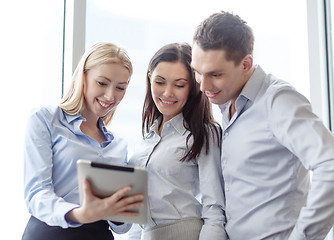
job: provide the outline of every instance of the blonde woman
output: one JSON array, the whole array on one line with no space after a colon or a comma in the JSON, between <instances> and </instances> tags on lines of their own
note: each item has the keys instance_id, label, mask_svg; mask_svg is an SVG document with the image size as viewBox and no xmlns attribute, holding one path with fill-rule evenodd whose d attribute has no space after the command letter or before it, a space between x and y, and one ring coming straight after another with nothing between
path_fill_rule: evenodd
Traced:
<instances>
[{"instance_id":1,"label":"blonde woman","mask_svg":"<svg viewBox=\"0 0 334 240\"><path fill-rule=\"evenodd\" d=\"M58 106L50 106L42 107L33 111L28 121L25 141L24 166L24 191L26 204L31 215L22 238L26 240L51 239L94 239L109 240L114 238L109 228L119 233L127 232L131 226L130 224L113 223L102 219L112 215L137 215L130 210L143 204L141 194L124 198L125 194L130 191L130 187L123 188L108 198L100 199L93 195L88 181L85 182L85 195L83 203L80 207L76 170L76 161L82 158L97 161L103 163L124 164L127 156L126 143L121 139L106 129L117 106L124 96L132 73L132 65L127 53L124 49L112 43L97 43L88 50L81 59L73 76L71 87Z\"/></svg>"}]
</instances>

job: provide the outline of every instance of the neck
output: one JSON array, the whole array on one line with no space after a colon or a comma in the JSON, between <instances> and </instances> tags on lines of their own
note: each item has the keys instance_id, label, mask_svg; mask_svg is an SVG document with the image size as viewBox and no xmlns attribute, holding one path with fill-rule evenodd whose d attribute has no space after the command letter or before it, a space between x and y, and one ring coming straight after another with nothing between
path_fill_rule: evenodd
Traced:
<instances>
[{"instance_id":1,"label":"neck","mask_svg":"<svg viewBox=\"0 0 334 240\"><path fill-rule=\"evenodd\" d=\"M244 76L244 81L239 93L238 92L238 98L240 94L245 85L251 77L254 71L255 71L255 67L253 65L252 68L251 67ZM230 119L232 118L236 111L235 104L237 98L232 100L231 99L231 104L229 109Z\"/></svg>"},{"instance_id":2,"label":"neck","mask_svg":"<svg viewBox=\"0 0 334 240\"><path fill-rule=\"evenodd\" d=\"M81 114L86 120L84 123L84 125L89 126L91 128L97 127L97 124L99 117L97 117L97 116L93 114L88 114L90 113L84 110L86 109L82 109Z\"/></svg>"}]
</instances>

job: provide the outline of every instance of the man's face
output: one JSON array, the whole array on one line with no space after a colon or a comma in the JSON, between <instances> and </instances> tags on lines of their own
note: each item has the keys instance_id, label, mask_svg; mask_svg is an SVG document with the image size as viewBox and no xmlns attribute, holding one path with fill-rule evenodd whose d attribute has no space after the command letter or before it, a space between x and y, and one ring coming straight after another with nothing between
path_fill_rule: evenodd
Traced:
<instances>
[{"instance_id":1,"label":"man's face","mask_svg":"<svg viewBox=\"0 0 334 240\"><path fill-rule=\"evenodd\" d=\"M195 43L192 49L192 61L191 65L195 72L196 81L200 84L200 88L202 92L204 92L211 102L218 105L223 104L231 100L233 104L241 92L243 87L248 79L245 79L245 75L244 60L242 60L240 64L236 66L234 62L226 60L225 51L220 49L216 50L209 50L205 51L202 49Z\"/></svg>"}]
</instances>

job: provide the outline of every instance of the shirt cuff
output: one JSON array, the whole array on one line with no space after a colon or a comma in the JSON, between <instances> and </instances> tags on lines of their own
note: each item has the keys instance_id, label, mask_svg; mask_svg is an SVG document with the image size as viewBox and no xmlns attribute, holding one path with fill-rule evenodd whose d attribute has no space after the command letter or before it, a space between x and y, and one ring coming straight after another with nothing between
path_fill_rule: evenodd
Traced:
<instances>
[{"instance_id":1,"label":"shirt cuff","mask_svg":"<svg viewBox=\"0 0 334 240\"><path fill-rule=\"evenodd\" d=\"M288 239L289 240L307 240L306 235L304 234L299 233L296 227L295 226Z\"/></svg>"},{"instance_id":2,"label":"shirt cuff","mask_svg":"<svg viewBox=\"0 0 334 240\"><path fill-rule=\"evenodd\" d=\"M108 220L108 222L111 228L115 233L119 234L123 234L128 232L132 226L132 223L126 223L119 225L114 224L112 221Z\"/></svg>"},{"instance_id":3,"label":"shirt cuff","mask_svg":"<svg viewBox=\"0 0 334 240\"><path fill-rule=\"evenodd\" d=\"M62 223L59 225L63 228L74 227L72 228L78 227L83 225L83 224L76 222L67 221L65 218L66 214L74 209L80 207L77 205L73 204L69 204L64 211L65 212L62 216Z\"/></svg>"}]
</instances>

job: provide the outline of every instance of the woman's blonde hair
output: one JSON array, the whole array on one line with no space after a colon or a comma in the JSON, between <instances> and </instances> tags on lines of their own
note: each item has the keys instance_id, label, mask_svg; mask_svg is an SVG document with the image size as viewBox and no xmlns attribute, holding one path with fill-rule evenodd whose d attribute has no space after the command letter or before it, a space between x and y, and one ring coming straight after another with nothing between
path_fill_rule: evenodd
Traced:
<instances>
[{"instance_id":1,"label":"woman's blonde hair","mask_svg":"<svg viewBox=\"0 0 334 240\"><path fill-rule=\"evenodd\" d=\"M114 43L108 42L100 42L93 45L89 50L85 52L77 66L72 78L72 82L69 90L65 96L61 99L60 106L67 114L74 115L80 112L84 106L84 96L83 92L84 86L84 74L88 71L101 65L102 64L109 64L111 63L120 64L126 68L129 72L131 77L133 70L131 61L126 50L119 46ZM112 118L116 108L102 118L107 126Z\"/></svg>"}]
</instances>

